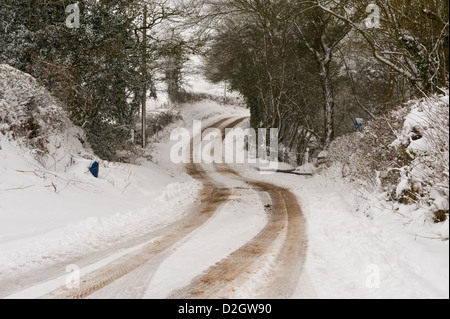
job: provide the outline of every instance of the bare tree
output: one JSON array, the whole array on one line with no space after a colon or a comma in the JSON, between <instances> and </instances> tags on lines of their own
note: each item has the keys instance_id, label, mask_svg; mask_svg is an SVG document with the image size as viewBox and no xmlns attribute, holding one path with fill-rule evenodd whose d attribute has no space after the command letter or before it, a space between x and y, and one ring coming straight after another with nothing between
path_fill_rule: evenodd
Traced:
<instances>
[{"instance_id":1,"label":"bare tree","mask_svg":"<svg viewBox=\"0 0 450 319\"><path fill-rule=\"evenodd\" d=\"M351 1L343 1L330 1L325 5L318 2L310 1L297 1L298 6L295 9L298 18L294 22L299 37L311 52L316 60L321 81L322 92L324 99L324 147L329 146L335 135L334 122L335 100L330 71L330 66L333 60L336 48L352 29L352 25L346 21L336 17L336 13L343 14L348 14L348 8L351 7L352 11L351 15L354 20L362 20L362 6Z\"/></svg>"},{"instance_id":2,"label":"bare tree","mask_svg":"<svg viewBox=\"0 0 450 319\"><path fill-rule=\"evenodd\" d=\"M448 84L448 63L449 46L448 42L449 30L448 14L449 0L444 0L421 1L417 0L379 0L375 2L378 9L380 24L378 28L367 28L366 24L352 18L348 11L339 12L328 5L327 1L317 0L317 6L325 12L346 23L362 35L371 48L373 55L376 59L404 77L415 87L421 91L434 91Z\"/></svg>"}]
</instances>

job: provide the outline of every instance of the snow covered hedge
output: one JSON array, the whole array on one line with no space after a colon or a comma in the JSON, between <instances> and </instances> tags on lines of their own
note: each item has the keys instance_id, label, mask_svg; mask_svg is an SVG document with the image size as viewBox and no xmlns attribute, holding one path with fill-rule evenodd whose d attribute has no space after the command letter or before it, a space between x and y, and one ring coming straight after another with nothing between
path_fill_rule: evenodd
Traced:
<instances>
[{"instance_id":1,"label":"snow covered hedge","mask_svg":"<svg viewBox=\"0 0 450 319\"><path fill-rule=\"evenodd\" d=\"M16 140L23 139L28 145L43 151L46 149L46 138L52 133L56 133L62 130L64 125L64 112L53 97L31 76L5 64L0 64L0 132L5 135L9 135Z\"/></svg>"},{"instance_id":2,"label":"snow covered hedge","mask_svg":"<svg viewBox=\"0 0 450 319\"><path fill-rule=\"evenodd\" d=\"M444 221L448 215L449 205L449 101L448 92L445 96L436 96L410 102L411 111L406 118L403 130L391 146L397 149L404 149L411 158L409 165L399 168L400 178L393 197L401 199L404 197L435 207L435 217L437 221Z\"/></svg>"},{"instance_id":3,"label":"snow covered hedge","mask_svg":"<svg viewBox=\"0 0 450 319\"><path fill-rule=\"evenodd\" d=\"M340 168L344 178L349 181L372 192L377 191L385 194L389 201L401 204L414 206L424 212L426 218L438 222L444 221L448 218L449 206L449 127L449 98L447 90L446 94L413 100L387 115L371 122L362 131L338 138L333 142L328 151L330 164Z\"/></svg>"},{"instance_id":4,"label":"snow covered hedge","mask_svg":"<svg viewBox=\"0 0 450 319\"><path fill-rule=\"evenodd\" d=\"M72 124L59 102L33 77L6 64L0 64L0 136L16 142L30 151L42 164L55 167L60 158L65 158L71 155L87 155L80 141L84 139L84 134L82 130ZM50 160L51 164L46 162Z\"/></svg>"}]
</instances>

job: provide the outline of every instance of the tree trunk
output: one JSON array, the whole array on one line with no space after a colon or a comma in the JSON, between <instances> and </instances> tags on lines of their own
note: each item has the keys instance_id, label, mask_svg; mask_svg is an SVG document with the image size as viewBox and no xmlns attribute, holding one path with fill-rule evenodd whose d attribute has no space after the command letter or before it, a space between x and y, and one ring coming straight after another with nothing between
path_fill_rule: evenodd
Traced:
<instances>
[{"instance_id":1,"label":"tree trunk","mask_svg":"<svg viewBox=\"0 0 450 319\"><path fill-rule=\"evenodd\" d=\"M335 103L332 85L331 82L329 69L331 60L331 52L324 50L326 52L316 52L316 57L318 61L320 78L323 92L324 102L324 146L325 148L329 146L334 138L334 113Z\"/></svg>"}]
</instances>

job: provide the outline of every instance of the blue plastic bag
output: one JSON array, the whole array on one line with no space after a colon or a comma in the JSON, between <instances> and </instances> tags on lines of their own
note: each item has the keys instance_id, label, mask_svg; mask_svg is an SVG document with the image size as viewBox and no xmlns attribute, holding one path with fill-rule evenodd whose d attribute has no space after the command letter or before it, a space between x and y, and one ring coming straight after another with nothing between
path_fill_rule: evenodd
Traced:
<instances>
[{"instance_id":1,"label":"blue plastic bag","mask_svg":"<svg viewBox=\"0 0 450 319\"><path fill-rule=\"evenodd\" d=\"M93 163L89 168L89 170L94 177L97 178L98 178L99 170L99 164L97 161Z\"/></svg>"}]
</instances>

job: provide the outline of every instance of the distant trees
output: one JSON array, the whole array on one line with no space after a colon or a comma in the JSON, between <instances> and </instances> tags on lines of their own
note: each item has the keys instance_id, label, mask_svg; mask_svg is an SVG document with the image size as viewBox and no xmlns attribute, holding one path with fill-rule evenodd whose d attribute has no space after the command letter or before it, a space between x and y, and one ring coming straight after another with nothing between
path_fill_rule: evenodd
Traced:
<instances>
[{"instance_id":1,"label":"distant trees","mask_svg":"<svg viewBox=\"0 0 450 319\"><path fill-rule=\"evenodd\" d=\"M305 148L320 149L329 145L335 136L351 131L355 117L373 119L395 105L417 93L433 91L439 87L448 85L448 13L444 13L444 8L448 6L448 1L432 1L428 2L400 0L374 2L380 6L374 7L373 1L343 0L339 1L237 0L216 0L207 2L200 21L206 21L209 27L213 27L210 49L207 54L208 68L207 77L216 82L226 80L231 83L231 88L238 91L244 96L251 111L251 123L253 127L275 127L280 129L280 141L290 153L290 161L301 162ZM368 23L368 19L375 19L372 26Z\"/></svg>"},{"instance_id":2,"label":"distant trees","mask_svg":"<svg viewBox=\"0 0 450 319\"><path fill-rule=\"evenodd\" d=\"M306 110L310 107L310 102L304 99L306 90L315 80L306 81L302 79L309 75L307 71L307 59L303 59L296 53L303 48L297 47L297 42L292 33L293 19L288 7L279 1L244 1L239 0L216 3L211 9L232 12L224 18L224 23L217 28L215 38L208 53L208 77L216 82L225 80L230 83L231 88L238 91L244 96L251 113L251 124L253 128L264 127L279 128L279 139L294 149L300 148L304 141L314 138L315 133L313 127L315 123ZM303 136L302 143L298 143L300 134ZM304 65L304 69L298 67Z\"/></svg>"},{"instance_id":3,"label":"distant trees","mask_svg":"<svg viewBox=\"0 0 450 319\"><path fill-rule=\"evenodd\" d=\"M176 35L174 31L172 31L172 36L166 40L163 46L164 66L163 64L164 72L164 80L167 86L167 92L169 99L172 103L179 103L184 102L186 95L183 86L183 69L188 59L187 56L187 49L185 41L180 37Z\"/></svg>"},{"instance_id":4,"label":"distant trees","mask_svg":"<svg viewBox=\"0 0 450 319\"><path fill-rule=\"evenodd\" d=\"M77 30L65 27L67 0L3 0L0 5L0 62L9 64L35 76L66 104L74 122L84 127L96 152L106 159L115 159L117 146L126 143L135 127L144 94L155 95L156 70L166 83L171 101L183 103L182 72L189 51L198 49L198 45L206 44L207 77L216 82L227 81L232 89L242 94L251 113L251 127L279 128L279 137L291 162L301 162L306 149L310 148L310 153L328 146L335 137L352 131L355 116L372 120L413 95L438 91L442 87L448 87L449 45L448 0L231 0L202 0L178 1L186 4L180 7L167 0L105 0L80 2L81 24ZM164 22L187 15L189 26L197 32L188 39L179 20L161 32L159 28ZM148 23L143 27L142 16L144 4L148 9Z\"/></svg>"}]
</instances>

